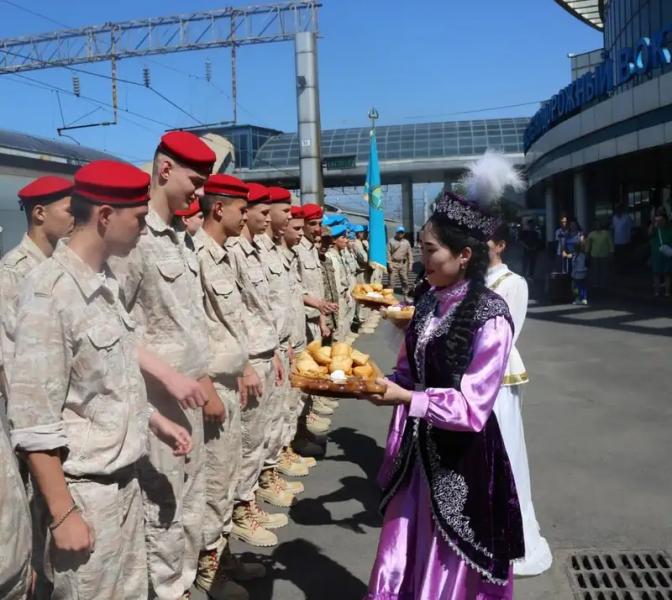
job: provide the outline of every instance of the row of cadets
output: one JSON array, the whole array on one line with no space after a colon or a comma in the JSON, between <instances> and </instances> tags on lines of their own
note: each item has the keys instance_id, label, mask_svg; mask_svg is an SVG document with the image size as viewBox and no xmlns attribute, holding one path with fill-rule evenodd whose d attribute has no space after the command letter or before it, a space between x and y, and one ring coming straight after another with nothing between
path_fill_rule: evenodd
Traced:
<instances>
[{"instance_id":1,"label":"row of cadets","mask_svg":"<svg viewBox=\"0 0 672 600\"><path fill-rule=\"evenodd\" d=\"M325 288L320 250L322 239L322 223L324 214L322 207L317 204L310 203L302 206L303 222L303 235L296 249L299 273L301 280L303 292L302 296L305 314L305 331L307 343L328 338L332 335L334 317L338 312L338 303L330 299ZM327 417L338 405L338 401L310 395L303 395L304 406L299 420L297 434L292 444L293 448L305 456L319 456L324 452L320 437L329 430L330 421Z\"/></svg>"},{"instance_id":2,"label":"row of cadets","mask_svg":"<svg viewBox=\"0 0 672 600\"><path fill-rule=\"evenodd\" d=\"M233 516L233 535L254 546L275 546L279 540L272 530L285 526L288 522L287 516L281 513L268 513L258 505L256 496L263 467L268 456L267 451L270 436L271 410L276 386L282 385L285 376L279 354L279 334L271 303L271 291L266 275L258 236L265 233L270 224L270 194L264 186L248 183L248 201L247 220L240 236L228 239L225 245L242 299L244 324L249 334L248 341L249 361L260 380L260 393L248 401L241 414L242 442L242 463Z\"/></svg>"},{"instance_id":3,"label":"row of cadets","mask_svg":"<svg viewBox=\"0 0 672 600\"><path fill-rule=\"evenodd\" d=\"M283 263L289 277L290 287L290 320L291 326L290 345L294 356L305 350L307 344L305 298L305 289L299 262L299 248L304 236L305 219L303 206L292 206L289 223L282 240ZM304 457L294 451L293 446L298 444L300 450L306 450L305 445L301 448L301 440L305 440L305 434L297 437L299 430L299 419L303 414L305 407L304 395L298 390L289 388L282 437L283 450L278 466L279 473L291 477L308 475L309 469L316 465L316 459L311 456Z\"/></svg>"},{"instance_id":4,"label":"row of cadets","mask_svg":"<svg viewBox=\"0 0 672 600\"><path fill-rule=\"evenodd\" d=\"M277 355L281 365L282 375L273 390L268 408L270 415L265 459L259 481L257 497L275 506L287 507L292 505L295 499L295 495L302 492L304 488L300 482L289 482L279 477L277 468L283 448L282 437L288 398L294 398L295 394L290 394L289 378L290 362L292 350L290 345L291 329L291 299L289 274L285 268L282 253L282 241L289 223L291 207L291 193L282 187L267 187L269 206L268 223L265 231L256 236L255 240L261 251L261 258L269 288L270 307L278 334L278 346Z\"/></svg>"},{"instance_id":5,"label":"row of cadets","mask_svg":"<svg viewBox=\"0 0 672 600\"><path fill-rule=\"evenodd\" d=\"M216 174L209 177L204 187L204 196L176 215L193 239L200 264L209 346L208 372L222 404L222 418L209 418L205 423L206 483L206 506L204 520L204 550L200 553L196 585L212 597L233 600L246 600L250 595L237 581L247 581L265 576L265 568L259 563L244 563L230 553L229 539L233 528L232 514L242 461L241 412L261 394L261 381L249 361L249 333L245 325L242 300L226 243L240 236L247 217L248 189L243 182L229 175Z\"/></svg>"},{"instance_id":6,"label":"row of cadets","mask_svg":"<svg viewBox=\"0 0 672 600\"><path fill-rule=\"evenodd\" d=\"M171 224L176 211L187 209L193 197L202 195L204 184L211 172L216 158L214 152L198 137L188 132L176 131L163 135L154 156L151 179L149 211L146 218L147 232L128 256L113 263L113 270L120 280L127 308L137 322L141 339L140 358L146 365L147 394L150 404L189 430L193 440L193 449L188 460L171 452L153 435L149 435L148 456L141 461L140 476L145 507L145 531L150 581L150 597L171 600L185 598L196 576L199 555L203 544L203 519L206 503L206 462L203 421L215 418L222 405L208 373L208 339L198 261L192 239L177 232Z\"/></svg>"},{"instance_id":7,"label":"row of cadets","mask_svg":"<svg viewBox=\"0 0 672 600\"><path fill-rule=\"evenodd\" d=\"M142 237L147 213L149 176L133 166L111 161L97 161L80 169L75 175L69 210L75 223L70 240L53 248L52 256L33 268L22 284L13 332L14 354L5 359L11 444L29 463L35 503L42 506L36 513L45 517L45 522L34 520L37 537L45 535L44 570L53 587L52 599L145 598L149 592L143 504L139 479L140 464L146 452L148 427L172 455L183 458L193 447L189 431L148 406L143 375L149 372L138 350L139 326L123 306L119 285L110 268L111 258L127 256ZM23 598L25 590L15 586L2 592L2 598ZM39 212L31 207L31 220Z\"/></svg>"}]
</instances>

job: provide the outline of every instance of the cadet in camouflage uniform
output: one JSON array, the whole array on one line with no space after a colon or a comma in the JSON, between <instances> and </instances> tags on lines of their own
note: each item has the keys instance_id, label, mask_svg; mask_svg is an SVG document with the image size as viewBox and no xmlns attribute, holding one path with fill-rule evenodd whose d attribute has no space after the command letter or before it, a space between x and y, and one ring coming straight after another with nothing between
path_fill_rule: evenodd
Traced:
<instances>
[{"instance_id":1,"label":"cadet in camouflage uniform","mask_svg":"<svg viewBox=\"0 0 672 600\"><path fill-rule=\"evenodd\" d=\"M148 423L171 451L182 455L190 450L191 441L186 430L149 409L139 363L136 324L120 302L119 287L106 262L113 255L122 256L131 251L142 234L147 209L149 176L131 165L109 161L95 161L76 172L71 208L76 227L68 244L58 245L52 256L30 272L20 301L15 328L15 353L9 380L11 444L26 456L36 488L50 518L44 569L53 584L53 600L81 600L107 598L133 600L147 596L147 566L144 541L142 501L137 472L138 460L145 454Z\"/></svg>"},{"instance_id":2,"label":"cadet in camouflage uniform","mask_svg":"<svg viewBox=\"0 0 672 600\"><path fill-rule=\"evenodd\" d=\"M371 271L368 262L368 249L365 248L363 239L365 230L365 226L361 225L353 225L352 230L356 238L352 241L351 250L357 263L356 278L356 283L370 283L370 275ZM367 320L370 314L370 309L357 302L355 318L357 322L362 323Z\"/></svg>"},{"instance_id":3,"label":"cadet in camouflage uniform","mask_svg":"<svg viewBox=\"0 0 672 600\"><path fill-rule=\"evenodd\" d=\"M20 288L29 272L53 253L59 239L68 235L72 232L73 220L70 211L70 195L73 184L71 180L54 176L44 176L33 181L18 192L21 208L25 211L29 229L19 245L8 252L0 262L0 357L6 357L10 361L14 348L14 328ZM0 413L4 422L6 391L4 375L0 379ZM0 360L0 369L6 371L6 366Z\"/></svg>"},{"instance_id":4,"label":"cadet in camouflage uniform","mask_svg":"<svg viewBox=\"0 0 672 600\"><path fill-rule=\"evenodd\" d=\"M189 429L193 439L193 450L188 460L175 456L153 436L149 435L149 455L141 462L140 479L144 496L146 537L150 582L150 597L165 600L176 600L186 595L195 579L199 553L202 548L202 526L205 509L205 454L203 440L203 416L215 421L225 419L225 409L208 376L208 341L199 266L191 237L176 232L169 224L175 211L186 209L192 197L202 195L203 186L215 161L215 153L196 136L187 132L170 132L162 137L154 159L149 212L146 219L147 231L130 255L112 265L123 289L126 306L138 323L141 342L141 358L156 370L147 380L148 401L167 416Z\"/></svg>"},{"instance_id":5,"label":"cadet in camouflage uniform","mask_svg":"<svg viewBox=\"0 0 672 600\"><path fill-rule=\"evenodd\" d=\"M240 237L228 239L225 246L243 302L244 323L248 333L248 349L249 359L261 382L262 393L249 397L246 405L241 412L242 434L242 462L233 517L233 535L255 546L272 546L278 543L277 536L270 530L285 526L288 522L287 515L268 513L260 508L255 500L258 483L266 455L267 432L271 416L269 409L270 398L276 383L281 383L284 374L276 353L279 338L270 302L270 292L261 258L262 251L256 238L265 231L270 222L269 194L264 186L249 184L247 221Z\"/></svg>"},{"instance_id":6,"label":"cadet in camouflage uniform","mask_svg":"<svg viewBox=\"0 0 672 600\"><path fill-rule=\"evenodd\" d=\"M14 352L14 330L20 290L28 274L38 265L52 255L59 240L72 232L73 220L70 210L70 195L74 184L71 180L54 176L44 176L33 181L18 192L21 208L25 211L28 225L28 229L20 244L8 252L0 262L0 357L5 357L4 366L0 360L0 421L6 425L6 405L2 398L6 398L6 376L11 370L11 363ZM40 527L33 527L33 567L38 574L43 572L42 561L45 532ZM41 523L45 520L37 511L39 507L37 503L31 502L34 524ZM28 482L27 491L32 501L32 492ZM24 470L23 475L26 480L25 465L21 465Z\"/></svg>"},{"instance_id":7,"label":"cadet in camouflage uniform","mask_svg":"<svg viewBox=\"0 0 672 600\"><path fill-rule=\"evenodd\" d=\"M4 600L26 600L30 586L31 572L31 521L26 497L16 458L7 438L4 427L0 426L0 597Z\"/></svg>"},{"instance_id":8,"label":"cadet in camouflage uniform","mask_svg":"<svg viewBox=\"0 0 672 600\"><path fill-rule=\"evenodd\" d=\"M342 225L335 225L331 230L333 244L326 253L326 260L331 262L331 269L333 273L339 307L337 329L333 336L336 341L344 341L350 337L350 328L354 311L354 300L351 295L353 283L344 257L347 245L347 228Z\"/></svg>"},{"instance_id":9,"label":"cadet in camouflage uniform","mask_svg":"<svg viewBox=\"0 0 672 600\"><path fill-rule=\"evenodd\" d=\"M206 511L204 521L204 549L199 558L199 567L196 584L213 598L248 599L248 592L235 579L244 581L265 576L265 568L259 564L244 563L231 555L228 539L231 532L235 492L239 479L242 456L241 403L246 404L248 389L251 395L257 393L261 382L248 361L248 335L244 325L242 300L225 246L226 239L239 237L246 219L248 188L243 182L232 176L215 174L210 177L204 187L205 194L200 203L205 218L203 228L199 230L196 243L201 270L210 353L208 372L220 398L226 407L227 417L225 423L205 422L206 476Z\"/></svg>"}]
</instances>

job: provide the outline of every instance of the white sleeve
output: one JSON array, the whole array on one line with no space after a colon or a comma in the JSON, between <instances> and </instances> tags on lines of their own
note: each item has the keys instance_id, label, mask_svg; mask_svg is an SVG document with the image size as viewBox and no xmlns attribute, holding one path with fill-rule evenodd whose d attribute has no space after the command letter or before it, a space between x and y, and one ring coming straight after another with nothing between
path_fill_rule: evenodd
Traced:
<instances>
[{"instance_id":1,"label":"white sleeve","mask_svg":"<svg viewBox=\"0 0 672 600\"><path fill-rule=\"evenodd\" d=\"M521 277L515 275L507 278L502 283L496 291L507 303L514 325L513 346L517 343L518 338L523 327L526 315L529 295L527 282Z\"/></svg>"}]
</instances>

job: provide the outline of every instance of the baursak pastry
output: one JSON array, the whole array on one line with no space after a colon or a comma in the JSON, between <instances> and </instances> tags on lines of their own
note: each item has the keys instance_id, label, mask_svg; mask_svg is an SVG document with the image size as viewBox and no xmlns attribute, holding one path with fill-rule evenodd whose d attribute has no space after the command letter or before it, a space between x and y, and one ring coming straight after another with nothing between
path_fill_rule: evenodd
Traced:
<instances>
[{"instance_id":1,"label":"baursak pastry","mask_svg":"<svg viewBox=\"0 0 672 600\"><path fill-rule=\"evenodd\" d=\"M370 378L373 374L373 367L369 364L364 364L366 365L358 366L354 367L353 371L354 375L366 379Z\"/></svg>"},{"instance_id":2,"label":"baursak pastry","mask_svg":"<svg viewBox=\"0 0 672 600\"><path fill-rule=\"evenodd\" d=\"M332 359L332 348L327 346L323 346L316 351L313 356L315 360L319 365L323 365L328 366Z\"/></svg>"},{"instance_id":3,"label":"baursak pastry","mask_svg":"<svg viewBox=\"0 0 672 600\"><path fill-rule=\"evenodd\" d=\"M353 362L351 358L344 356L336 356L330 363L329 370L332 374L334 371L341 370L347 374L351 374Z\"/></svg>"},{"instance_id":4,"label":"baursak pastry","mask_svg":"<svg viewBox=\"0 0 672 600\"><path fill-rule=\"evenodd\" d=\"M366 365L369 361L369 355L365 354L358 350L352 349L351 359L353 359L353 363L357 366L362 366Z\"/></svg>"},{"instance_id":5,"label":"baursak pastry","mask_svg":"<svg viewBox=\"0 0 672 600\"><path fill-rule=\"evenodd\" d=\"M333 345L332 350L332 358L336 359L334 358L341 356L350 357L352 349L348 344L342 342L338 342Z\"/></svg>"}]
</instances>

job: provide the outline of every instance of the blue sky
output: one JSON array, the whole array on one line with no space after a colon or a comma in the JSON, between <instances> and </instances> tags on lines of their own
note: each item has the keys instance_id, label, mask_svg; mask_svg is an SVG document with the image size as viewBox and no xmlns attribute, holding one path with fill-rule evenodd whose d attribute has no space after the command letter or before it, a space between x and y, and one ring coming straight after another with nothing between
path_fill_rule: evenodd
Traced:
<instances>
[{"instance_id":1,"label":"blue sky","mask_svg":"<svg viewBox=\"0 0 672 600\"><path fill-rule=\"evenodd\" d=\"M532 102L547 98L570 80L567 53L589 50L601 46L601 35L564 12L553 0L415 0L324 0L320 13L319 72L323 128L363 126L370 106L377 106L382 124L528 115L538 108L533 105L469 114L455 113ZM203 123L231 119L229 50L223 49L121 61L119 76L141 82L143 66L150 69L152 86ZM288 131L296 130L293 48L289 43L242 47L238 54L239 122L249 122ZM120 125L69 132L83 145L103 149L137 163L150 157L164 126L150 121L145 116L175 127L193 125L197 122L144 88L121 83L119 97L121 106L144 116L122 115ZM28 86L11 75L0 77L0 127L55 139L57 127L65 123L109 120L112 112L103 108L86 117L97 105L60 93L63 119L55 92ZM10 0L19 5L73 27L146 17L193 12L252 2L199 0L119 0L112 2L37 0ZM0 39L60 29L55 23L29 14L0 0ZM82 94L109 103L111 95L109 80L79 74ZM64 68L24 73L34 80L72 90L72 73ZM81 65L88 71L109 74L109 64ZM205 64L209 59L214 67L212 84L204 80Z\"/></svg>"}]
</instances>

